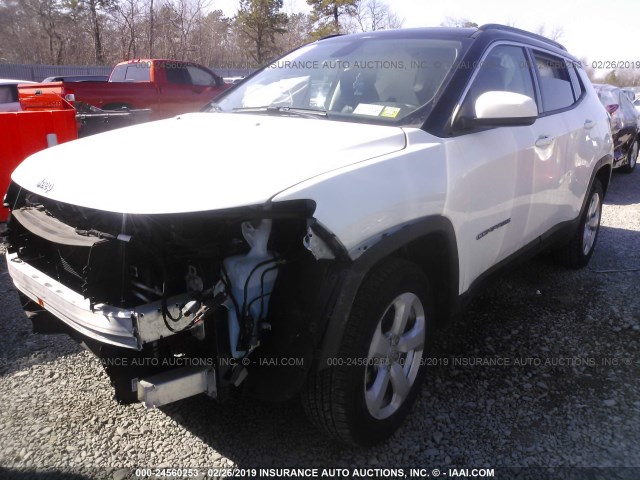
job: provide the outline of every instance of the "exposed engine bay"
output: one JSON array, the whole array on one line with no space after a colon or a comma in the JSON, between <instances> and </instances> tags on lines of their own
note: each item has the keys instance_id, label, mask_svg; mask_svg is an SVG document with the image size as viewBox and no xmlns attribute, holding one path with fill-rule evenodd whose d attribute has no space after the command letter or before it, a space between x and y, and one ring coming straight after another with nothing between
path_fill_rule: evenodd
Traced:
<instances>
[{"instance_id":1,"label":"exposed engine bay","mask_svg":"<svg viewBox=\"0 0 640 480\"><path fill-rule=\"evenodd\" d=\"M100 358L116 389L116 398L122 401L143 401L149 406L158 406L201 391L218 398L225 398L227 389L241 384L247 376L257 349L272 336L273 324L286 315L288 291L277 293L280 284L298 281L296 274L282 274L282 270L296 272L295 264L305 264L304 271L312 272L307 266L332 257L331 249L313 230L314 202L287 202L219 211L160 215L126 214L94 210L58 202L11 185L7 199L12 209L7 235L9 263L31 281L40 281L42 288L56 289L54 299L19 286L25 308L32 318L35 330L44 333L67 333L74 336ZM174 395L154 396L144 390L156 391L164 381ZM75 308L84 307L81 315L56 303L58 295ZM141 387L140 378L155 374L156 384ZM176 375L176 367L192 368L193 375ZM44 281L32 272L39 272L47 277Z\"/></svg>"}]
</instances>

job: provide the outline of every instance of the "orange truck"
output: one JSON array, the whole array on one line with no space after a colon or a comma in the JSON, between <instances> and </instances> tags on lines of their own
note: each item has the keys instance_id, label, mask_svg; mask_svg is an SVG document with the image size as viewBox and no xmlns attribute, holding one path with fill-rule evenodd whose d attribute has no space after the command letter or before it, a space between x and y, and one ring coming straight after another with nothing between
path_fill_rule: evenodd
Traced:
<instances>
[{"instance_id":1,"label":"orange truck","mask_svg":"<svg viewBox=\"0 0 640 480\"><path fill-rule=\"evenodd\" d=\"M11 173L23 160L32 154L48 147L73 140L79 138L74 111L57 109L47 110L35 111L0 112L0 130L2 134L0 138L0 196L4 196L10 183ZM4 204L0 211L0 222L6 222L9 213L8 206Z\"/></svg>"},{"instance_id":2,"label":"orange truck","mask_svg":"<svg viewBox=\"0 0 640 480\"><path fill-rule=\"evenodd\" d=\"M140 59L119 63L114 67L107 82L94 81L70 82L63 81L30 85L20 85L19 90L19 100L24 110L61 109L76 108L80 120L85 120L87 116L113 117L113 113L128 114L132 112L146 112L145 119L154 120L167 118L183 113L198 111L230 85L225 84L222 78L203 66L191 62L161 59Z\"/></svg>"}]
</instances>

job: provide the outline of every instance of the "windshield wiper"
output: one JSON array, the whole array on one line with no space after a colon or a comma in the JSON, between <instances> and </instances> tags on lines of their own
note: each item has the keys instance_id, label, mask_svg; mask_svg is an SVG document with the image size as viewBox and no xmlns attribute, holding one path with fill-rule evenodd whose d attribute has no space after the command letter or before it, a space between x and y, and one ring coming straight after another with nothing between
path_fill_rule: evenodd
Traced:
<instances>
[{"instance_id":1,"label":"windshield wiper","mask_svg":"<svg viewBox=\"0 0 640 480\"><path fill-rule=\"evenodd\" d=\"M223 111L216 102L211 102L203 107L200 111L203 112L221 112Z\"/></svg>"},{"instance_id":2,"label":"windshield wiper","mask_svg":"<svg viewBox=\"0 0 640 480\"><path fill-rule=\"evenodd\" d=\"M326 110L322 109L303 108L283 106L278 107L276 106L262 106L260 107L239 107L232 110L233 112L248 113L263 113L277 115L293 115L312 118L326 118L327 114Z\"/></svg>"}]
</instances>

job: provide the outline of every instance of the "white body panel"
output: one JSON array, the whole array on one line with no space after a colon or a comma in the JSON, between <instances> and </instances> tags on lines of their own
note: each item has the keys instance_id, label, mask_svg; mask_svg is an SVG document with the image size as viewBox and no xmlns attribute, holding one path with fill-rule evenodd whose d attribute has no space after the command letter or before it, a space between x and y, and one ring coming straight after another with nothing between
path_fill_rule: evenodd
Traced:
<instances>
[{"instance_id":1,"label":"white body panel","mask_svg":"<svg viewBox=\"0 0 640 480\"><path fill-rule=\"evenodd\" d=\"M421 217L444 213L447 185L446 165L442 140L418 129L407 129L407 146L403 151L319 176L297 185L274 197L274 201L301 199L314 199L317 203L317 208L314 216L326 227L337 236L353 258L357 258L360 254L379 239L381 235Z\"/></svg>"},{"instance_id":2,"label":"white body panel","mask_svg":"<svg viewBox=\"0 0 640 480\"><path fill-rule=\"evenodd\" d=\"M264 203L280 191L320 174L365 160L401 150L405 147L405 136L400 128L297 118L272 117L261 115L196 113L109 132L64 144L36 153L23 162L12 174L12 179L21 186L48 198L85 207L114 212L147 214L204 211Z\"/></svg>"},{"instance_id":3,"label":"white body panel","mask_svg":"<svg viewBox=\"0 0 640 480\"><path fill-rule=\"evenodd\" d=\"M340 239L352 258L356 258L385 234L417 219L431 215L443 215L452 222L457 238L460 269L459 293L463 293L484 272L558 224L578 217L595 163L610 152L611 141L606 118L601 108L587 99L565 120L566 113L539 118L532 127L497 128L449 139L439 139L419 129L407 129L407 148L402 151L310 179L277 195L273 200L312 199L319 205L314 216ZM536 147L536 141L543 132L555 132L556 136L547 148ZM583 129L586 118L596 119L596 125L588 130ZM506 220L510 222L488 233L484 232Z\"/></svg>"}]
</instances>

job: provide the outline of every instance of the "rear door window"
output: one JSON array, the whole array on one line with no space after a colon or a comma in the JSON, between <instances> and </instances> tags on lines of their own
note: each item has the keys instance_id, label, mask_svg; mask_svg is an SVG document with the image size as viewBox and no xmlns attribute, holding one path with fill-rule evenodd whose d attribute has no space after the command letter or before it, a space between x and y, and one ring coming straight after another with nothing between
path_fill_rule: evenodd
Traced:
<instances>
[{"instance_id":1,"label":"rear door window","mask_svg":"<svg viewBox=\"0 0 640 480\"><path fill-rule=\"evenodd\" d=\"M198 86L215 86L217 82L215 77L208 71L202 68L195 66L191 65L187 67L192 84Z\"/></svg>"},{"instance_id":2,"label":"rear door window","mask_svg":"<svg viewBox=\"0 0 640 480\"><path fill-rule=\"evenodd\" d=\"M568 108L576 102L574 95L574 89L566 63L564 59L534 51L535 62L539 77L542 102L543 112L551 112Z\"/></svg>"},{"instance_id":3,"label":"rear door window","mask_svg":"<svg viewBox=\"0 0 640 480\"><path fill-rule=\"evenodd\" d=\"M166 77L168 82L174 84L187 85L191 84L191 78L189 72L184 64L175 64L167 63L166 67Z\"/></svg>"}]
</instances>

